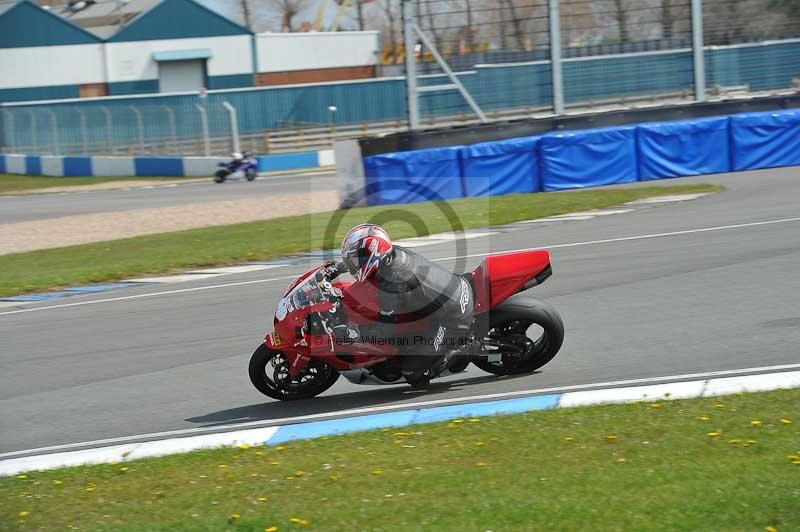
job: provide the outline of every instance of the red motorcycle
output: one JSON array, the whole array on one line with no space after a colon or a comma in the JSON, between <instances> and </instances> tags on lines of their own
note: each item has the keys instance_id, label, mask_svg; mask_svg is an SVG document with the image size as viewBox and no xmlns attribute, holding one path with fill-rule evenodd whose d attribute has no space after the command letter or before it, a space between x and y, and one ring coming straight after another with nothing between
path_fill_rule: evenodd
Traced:
<instances>
[{"instance_id":1,"label":"red motorcycle","mask_svg":"<svg viewBox=\"0 0 800 532\"><path fill-rule=\"evenodd\" d=\"M260 392L274 399L290 400L314 397L328 390L342 374L352 383L388 385L406 382L401 373L401 346L387 338L367 342L341 341L334 333L334 328L343 324L356 324L364 330L377 322L376 290L366 284L338 281L331 283L321 273L323 265L303 275L290 285L277 307L274 320L275 331L267 335L250 360L249 373L251 381ZM562 319L553 307L522 292L539 285L551 276L550 253L544 250L489 255L473 272L464 275L474 291L474 318L469 336L471 340L467 348L453 351L454 355L445 357L444 365L433 369L432 379L463 372L470 363L491 374L506 375L530 373L548 363L561 348L564 332ZM423 319L395 326L398 335L423 334L429 324Z\"/></svg>"}]
</instances>

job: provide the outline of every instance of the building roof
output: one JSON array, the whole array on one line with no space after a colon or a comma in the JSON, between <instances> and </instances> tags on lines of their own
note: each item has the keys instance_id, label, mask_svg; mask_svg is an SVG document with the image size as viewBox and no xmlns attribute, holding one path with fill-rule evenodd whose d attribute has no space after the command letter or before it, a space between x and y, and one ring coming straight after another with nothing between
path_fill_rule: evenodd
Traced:
<instances>
[{"instance_id":1,"label":"building roof","mask_svg":"<svg viewBox=\"0 0 800 532\"><path fill-rule=\"evenodd\" d=\"M34 47L41 46L84 44L92 44L100 42L100 38L62 18L52 12L28 0L22 0L16 3L4 7L0 13L0 48Z\"/></svg>"},{"instance_id":2,"label":"building roof","mask_svg":"<svg viewBox=\"0 0 800 532\"><path fill-rule=\"evenodd\" d=\"M148 11L157 5L161 0L88 0L78 1L72 0L67 3L53 8L53 11L62 17L82 27L103 39L107 39L116 33L123 26L139 15Z\"/></svg>"}]
</instances>

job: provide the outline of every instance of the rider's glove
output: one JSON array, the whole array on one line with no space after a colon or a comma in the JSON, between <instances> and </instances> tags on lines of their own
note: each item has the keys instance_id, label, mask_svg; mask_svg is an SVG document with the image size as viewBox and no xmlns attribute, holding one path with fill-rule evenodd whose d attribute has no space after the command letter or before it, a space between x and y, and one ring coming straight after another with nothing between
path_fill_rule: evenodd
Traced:
<instances>
[{"instance_id":1,"label":"rider's glove","mask_svg":"<svg viewBox=\"0 0 800 532\"><path fill-rule=\"evenodd\" d=\"M341 275L347 271L347 269L343 262L328 262L322 270L319 271L317 275L318 281L326 280L331 281L337 278Z\"/></svg>"},{"instance_id":2,"label":"rider's glove","mask_svg":"<svg viewBox=\"0 0 800 532\"><path fill-rule=\"evenodd\" d=\"M378 321L381 323L394 324L399 323L399 316L395 315L394 310L390 311L380 310L378 316Z\"/></svg>"}]
</instances>

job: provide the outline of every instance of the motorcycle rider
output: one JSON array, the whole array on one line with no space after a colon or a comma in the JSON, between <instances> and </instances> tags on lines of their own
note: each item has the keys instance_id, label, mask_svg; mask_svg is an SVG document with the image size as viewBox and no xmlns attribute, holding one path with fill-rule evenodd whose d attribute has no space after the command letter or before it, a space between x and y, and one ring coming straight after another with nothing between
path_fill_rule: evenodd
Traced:
<instances>
[{"instance_id":1,"label":"motorcycle rider","mask_svg":"<svg viewBox=\"0 0 800 532\"><path fill-rule=\"evenodd\" d=\"M419 320L429 320L426 335L416 336L402 352L402 373L411 385L424 385L434 376L431 372L447 363L451 354L465 351L470 342L469 333L473 316L474 296L467 280L407 249L394 245L385 230L374 224L362 224L350 230L343 239L341 251L342 262L328 264L322 275L331 280L347 270L358 283L365 283L377 292L378 310L378 321L388 327L381 328L384 336L397 337L396 325ZM356 328L347 325L347 331L341 331L350 339L359 336Z\"/></svg>"}]
</instances>

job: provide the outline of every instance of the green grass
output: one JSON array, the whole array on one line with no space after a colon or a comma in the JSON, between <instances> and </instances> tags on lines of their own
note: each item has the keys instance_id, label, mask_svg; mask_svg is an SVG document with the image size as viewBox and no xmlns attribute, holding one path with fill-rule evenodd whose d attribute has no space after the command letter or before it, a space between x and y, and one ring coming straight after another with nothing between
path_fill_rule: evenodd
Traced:
<instances>
[{"instance_id":1,"label":"green grass","mask_svg":"<svg viewBox=\"0 0 800 532\"><path fill-rule=\"evenodd\" d=\"M176 177L62 177L34 176L10 174L0 174L0 194L15 194L28 191L57 187L87 185L92 185L100 183L151 180L156 182L167 180L178 180L184 178Z\"/></svg>"},{"instance_id":2,"label":"green grass","mask_svg":"<svg viewBox=\"0 0 800 532\"><path fill-rule=\"evenodd\" d=\"M442 204L430 203L340 211L168 233L76 246L0 256L0 295L11 295L85 283L111 281L144 274L278 257L320 248L333 216L343 216L334 229L332 242L337 246L345 232L356 224L368 221L383 224L394 238L452 231L453 225L474 228L616 205L629 201L658 195L721 191L722 187L701 184L684 186L658 186L638 188L568 192L456 200L445 204L453 209L449 219Z\"/></svg>"},{"instance_id":3,"label":"green grass","mask_svg":"<svg viewBox=\"0 0 800 532\"><path fill-rule=\"evenodd\" d=\"M66 469L0 479L0 528L63 530L71 525L82 530L205 530L262 531L275 525L281 530L301 530L304 525L291 523L291 517L308 521L307 530L597 530L753 530L800 530L800 464L800 419L800 389L718 398L618 405L536 412L515 416L474 419L302 441L281 446L213 450L119 464Z\"/></svg>"}]
</instances>

